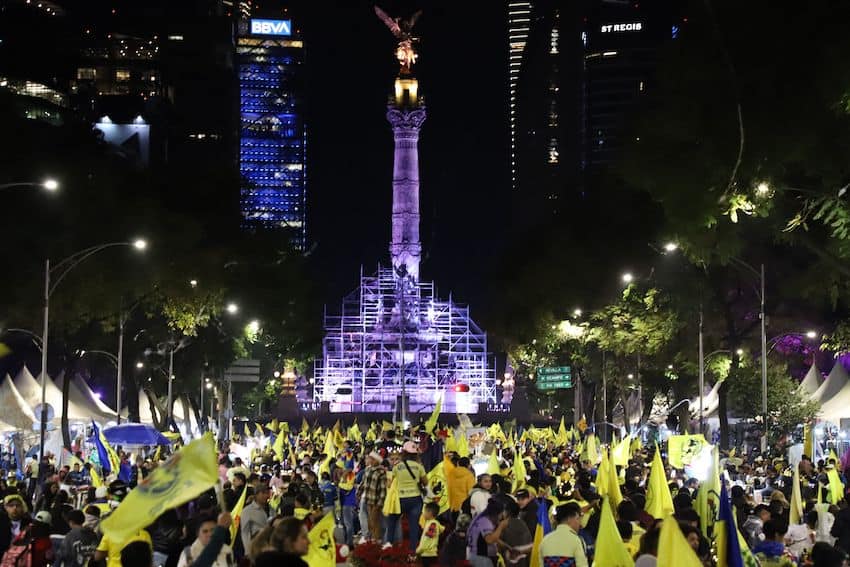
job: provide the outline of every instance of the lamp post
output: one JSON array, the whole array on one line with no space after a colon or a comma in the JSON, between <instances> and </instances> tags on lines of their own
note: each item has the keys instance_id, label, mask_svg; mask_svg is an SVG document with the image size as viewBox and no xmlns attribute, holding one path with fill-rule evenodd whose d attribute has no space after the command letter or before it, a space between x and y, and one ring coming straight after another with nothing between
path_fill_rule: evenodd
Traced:
<instances>
[{"instance_id":1,"label":"lamp post","mask_svg":"<svg viewBox=\"0 0 850 567\"><path fill-rule=\"evenodd\" d=\"M121 246L131 246L141 251L147 247L147 242L141 238L133 241L115 242L92 246L74 253L52 267L49 259L45 259L43 306L42 358L41 374L42 372L41 395L40 430L39 464L43 461L45 436L47 421L46 389L49 321L49 301L52 294L68 273L91 256L109 248Z\"/></svg>"},{"instance_id":2,"label":"lamp post","mask_svg":"<svg viewBox=\"0 0 850 567\"><path fill-rule=\"evenodd\" d=\"M0 190L19 188L40 188L50 192L56 192L59 188L59 184L55 179L49 178L41 182L12 182L0 184Z\"/></svg>"}]
</instances>

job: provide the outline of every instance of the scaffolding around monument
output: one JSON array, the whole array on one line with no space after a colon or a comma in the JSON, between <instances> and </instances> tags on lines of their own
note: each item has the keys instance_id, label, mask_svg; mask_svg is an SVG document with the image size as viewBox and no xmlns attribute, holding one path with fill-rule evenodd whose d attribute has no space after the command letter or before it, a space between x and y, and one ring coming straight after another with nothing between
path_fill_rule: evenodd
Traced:
<instances>
[{"instance_id":1,"label":"scaffolding around monument","mask_svg":"<svg viewBox=\"0 0 850 567\"><path fill-rule=\"evenodd\" d=\"M430 413L442 394L444 412L478 413L480 404L496 403L495 371L487 346L487 335L470 319L468 307L436 296L434 284L401 277L392 270L379 267L375 275L364 276L361 270L360 287L343 298L340 315L325 315L325 334L322 359L315 362L314 402L329 402L330 412L393 412L402 393L402 374L409 413Z\"/></svg>"}]
</instances>

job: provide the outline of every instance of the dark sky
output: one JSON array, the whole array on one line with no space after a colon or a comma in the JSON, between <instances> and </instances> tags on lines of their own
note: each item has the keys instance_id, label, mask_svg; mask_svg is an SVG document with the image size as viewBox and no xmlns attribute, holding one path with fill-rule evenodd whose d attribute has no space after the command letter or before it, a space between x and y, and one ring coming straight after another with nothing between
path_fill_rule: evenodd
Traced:
<instances>
[{"instance_id":1,"label":"dark sky","mask_svg":"<svg viewBox=\"0 0 850 567\"><path fill-rule=\"evenodd\" d=\"M428 116L420 137L420 160L423 255L423 278L435 280L443 296L452 290L458 300L475 303L477 292L487 286L487 269L498 252L509 221L506 203L509 191L505 17L501 2L384 2L381 7L391 15L410 15L420 8L424 10L415 30L421 39L415 72L426 99ZM374 13L372 3L360 1L310 2L305 6L302 29L307 43L308 85L308 191L309 237L318 244L315 255L322 272L328 274L326 299L333 308L342 294L356 287L360 264L371 272L379 261L388 265L393 147L391 130L385 118L387 98L399 67L394 57L395 39Z\"/></svg>"}]
</instances>

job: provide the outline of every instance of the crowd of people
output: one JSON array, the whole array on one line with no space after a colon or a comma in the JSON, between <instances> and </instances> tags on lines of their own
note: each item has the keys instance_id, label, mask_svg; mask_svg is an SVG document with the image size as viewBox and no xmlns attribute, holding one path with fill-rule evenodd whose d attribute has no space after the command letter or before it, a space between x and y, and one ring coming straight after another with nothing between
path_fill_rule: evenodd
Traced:
<instances>
[{"instance_id":1,"label":"crowd of people","mask_svg":"<svg viewBox=\"0 0 850 567\"><path fill-rule=\"evenodd\" d=\"M473 447L457 443L451 430L424 431L387 429L368 438L313 431L292 432L279 427L245 459L235 456L229 443L219 443L219 486L158 516L127 541L114 541L100 526L135 486L155 471L162 460L133 458L131 482L100 478L94 463L81 464L84 455L61 467L49 456L0 482L3 511L0 515L0 567L270 567L274 565L306 565L312 527L331 517L336 545L344 550L338 560L367 567L371 557L358 549L402 549L410 564L481 567L607 566L610 546L623 546L635 567L678 564L661 557L664 525L674 525L700 566L736 565L718 549L720 499L728 495L745 565L837 567L847 565L850 548L850 497L845 497L846 478L835 455L814 462L806 455L792 466L785 458L718 454L722 491L690 475L695 471L671 466L664 446L632 444L622 466L589 431L563 441L557 436L485 436ZM670 509L657 514L658 485L669 491ZM616 532L604 532L605 505L613 514ZM656 450L665 455L662 468L653 468ZM709 509L699 503L710 490Z\"/></svg>"}]
</instances>

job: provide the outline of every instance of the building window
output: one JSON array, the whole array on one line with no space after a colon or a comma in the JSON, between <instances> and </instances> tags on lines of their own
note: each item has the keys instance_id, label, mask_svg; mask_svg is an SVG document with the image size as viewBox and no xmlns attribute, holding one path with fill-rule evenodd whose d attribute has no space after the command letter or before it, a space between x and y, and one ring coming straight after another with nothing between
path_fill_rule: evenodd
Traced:
<instances>
[{"instance_id":1,"label":"building window","mask_svg":"<svg viewBox=\"0 0 850 567\"><path fill-rule=\"evenodd\" d=\"M92 80L96 79L96 68L77 68L77 80Z\"/></svg>"},{"instance_id":2,"label":"building window","mask_svg":"<svg viewBox=\"0 0 850 567\"><path fill-rule=\"evenodd\" d=\"M115 80L121 82L130 81L130 71L127 69L116 69L115 74Z\"/></svg>"}]
</instances>

